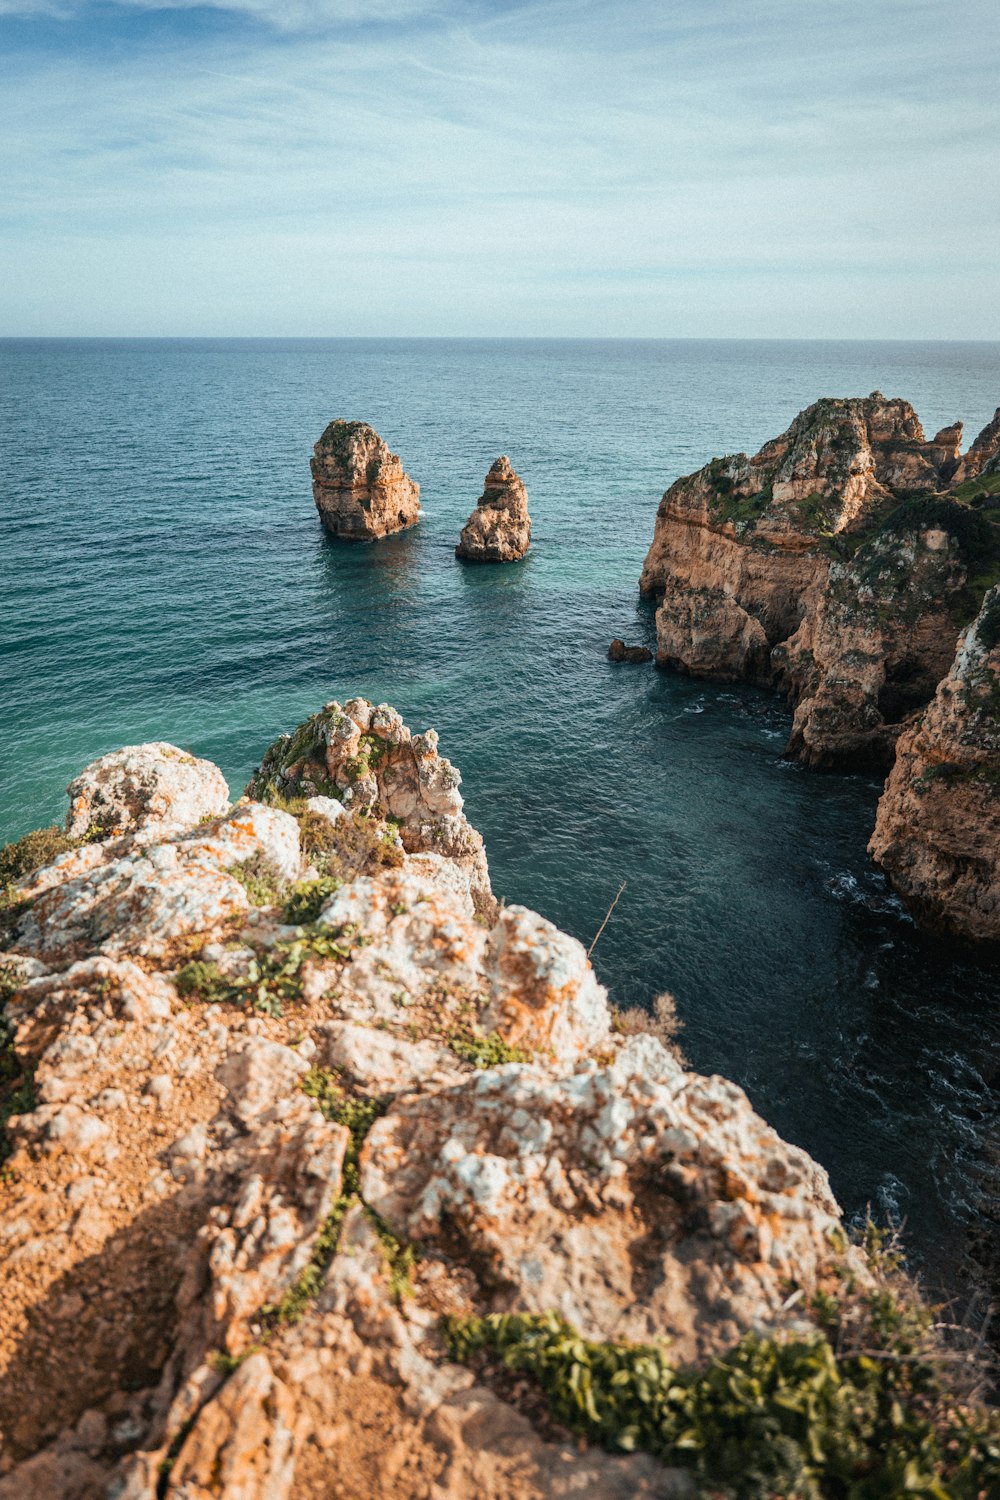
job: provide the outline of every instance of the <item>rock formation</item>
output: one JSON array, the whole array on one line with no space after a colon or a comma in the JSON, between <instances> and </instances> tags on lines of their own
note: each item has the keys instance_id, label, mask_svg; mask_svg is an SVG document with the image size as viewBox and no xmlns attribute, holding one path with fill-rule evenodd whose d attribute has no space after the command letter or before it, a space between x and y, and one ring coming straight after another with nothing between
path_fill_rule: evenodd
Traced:
<instances>
[{"instance_id":1,"label":"rock formation","mask_svg":"<svg viewBox=\"0 0 1000 1500\"><path fill-rule=\"evenodd\" d=\"M246 788L247 797L328 797L349 810L388 817L397 831L401 846L410 854L425 852L448 858L467 873L476 908L489 917L496 913L482 838L464 816L460 772L437 752L438 736L434 729L413 736L395 709L356 698L343 707L334 700L290 734L282 736L269 748Z\"/></svg>"},{"instance_id":2,"label":"rock formation","mask_svg":"<svg viewBox=\"0 0 1000 1500\"><path fill-rule=\"evenodd\" d=\"M371 541L413 525L420 517L419 486L405 473L400 460L368 423L338 419L330 423L316 444L311 461L314 499L324 526L335 536L349 540Z\"/></svg>"},{"instance_id":3,"label":"rock formation","mask_svg":"<svg viewBox=\"0 0 1000 1500\"><path fill-rule=\"evenodd\" d=\"M620 639L615 637L610 644L607 655L612 662L633 664L653 661L653 654L648 648L641 646L630 646Z\"/></svg>"},{"instance_id":4,"label":"rock formation","mask_svg":"<svg viewBox=\"0 0 1000 1500\"><path fill-rule=\"evenodd\" d=\"M911 713L927 704L952 657L957 631L976 611L986 579L1000 571L1000 475L990 478L1000 443L1000 420L993 421L962 460L958 423L927 441L911 405L874 393L866 399L821 400L798 415L787 431L750 458L743 454L715 460L673 484L663 496L640 584L642 592L660 597L657 615L658 661L702 676L756 681L785 689L796 708L789 752L814 766L888 766L896 738Z\"/></svg>"},{"instance_id":5,"label":"rock formation","mask_svg":"<svg viewBox=\"0 0 1000 1500\"><path fill-rule=\"evenodd\" d=\"M494 462L486 477L484 491L461 533L455 556L470 562L516 562L525 555L530 544L531 526L525 486L505 455Z\"/></svg>"},{"instance_id":6,"label":"rock formation","mask_svg":"<svg viewBox=\"0 0 1000 1500\"><path fill-rule=\"evenodd\" d=\"M794 1350L828 1349L807 1313L815 1292L827 1318L847 1285L869 1286L867 1263L846 1244L824 1171L767 1127L734 1084L690 1073L650 1034L622 1034L581 945L521 905L485 912L480 844L464 829L455 771L389 707L331 705L269 751L245 798L220 808L218 771L160 744L103 758L73 785L100 789L102 829L7 892L7 952L0 958L9 1042L6 1052L8 1158L0 1184L0 1500L295 1500L491 1496L514 1500L694 1495L691 1477L642 1453L605 1453L543 1423L510 1376L456 1364L441 1319L494 1312L559 1313L592 1340L668 1339L677 1364L723 1354L744 1334L819 1340ZM182 764L175 808L165 789ZM810 1403L820 1377L808 1364Z\"/></svg>"},{"instance_id":7,"label":"rock formation","mask_svg":"<svg viewBox=\"0 0 1000 1500\"><path fill-rule=\"evenodd\" d=\"M876 825L869 849L907 905L928 927L963 938L1000 942L1000 584L988 591L978 616L960 638L953 665L924 713L898 739L896 759L879 804Z\"/></svg>"}]
</instances>

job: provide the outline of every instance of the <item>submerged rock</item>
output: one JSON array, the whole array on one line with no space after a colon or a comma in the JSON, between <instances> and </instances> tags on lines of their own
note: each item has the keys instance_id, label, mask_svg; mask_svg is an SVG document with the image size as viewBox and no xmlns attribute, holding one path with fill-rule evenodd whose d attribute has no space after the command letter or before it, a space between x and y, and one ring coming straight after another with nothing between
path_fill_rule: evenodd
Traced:
<instances>
[{"instance_id":1,"label":"submerged rock","mask_svg":"<svg viewBox=\"0 0 1000 1500\"><path fill-rule=\"evenodd\" d=\"M334 535L347 540L373 540L413 525L420 517L419 487L404 471L400 460L367 422L336 420L330 423L316 444L311 461L314 499L324 526Z\"/></svg>"},{"instance_id":2,"label":"submerged rock","mask_svg":"<svg viewBox=\"0 0 1000 1500\"><path fill-rule=\"evenodd\" d=\"M531 527L525 486L505 455L494 462L486 477L484 491L463 530L456 551L456 557L473 562L515 562L525 555L530 545Z\"/></svg>"},{"instance_id":3,"label":"submerged rock","mask_svg":"<svg viewBox=\"0 0 1000 1500\"><path fill-rule=\"evenodd\" d=\"M583 946L525 907L474 908L482 843L464 821L456 771L437 754L435 735L413 736L392 709L358 700L328 708L272 747L247 791L252 798L206 823L159 802L154 816L169 835L88 844L89 868L67 875L58 861L22 881L15 895L27 908L3 963L11 1064L30 1080L6 1125L10 1153L0 1190L0 1500L58 1494L61 1500L239 1497L243 1500L491 1495L513 1500L694 1495L692 1477L645 1456L588 1449L515 1410L510 1381L495 1392L453 1358L440 1333L442 1317L514 1310L562 1312L593 1338L666 1338L676 1362L725 1353L743 1334L820 1336L806 1315L815 1291L831 1300L870 1274L845 1241L825 1172L766 1125L737 1086L689 1072L650 1035L620 1035ZM368 829L393 858L318 879L313 863ZM281 894L260 884L263 860L275 880L318 903L306 925L289 925Z\"/></svg>"},{"instance_id":4,"label":"submerged rock","mask_svg":"<svg viewBox=\"0 0 1000 1500\"><path fill-rule=\"evenodd\" d=\"M954 662L927 709L898 740L896 760L879 805L870 851L910 910L934 930L981 941L1000 941L1000 584L986 594L980 613L960 638Z\"/></svg>"},{"instance_id":5,"label":"submerged rock","mask_svg":"<svg viewBox=\"0 0 1000 1500\"><path fill-rule=\"evenodd\" d=\"M789 753L816 767L890 765L895 741L909 715L927 704L953 656L957 631L978 607L977 579L1000 565L1000 523L989 506L975 505L962 465L980 470L997 443L990 426L960 461L958 423L927 441L911 405L874 393L866 399L821 400L799 414L787 431L749 458L744 454L713 460L696 473L676 481L663 497L639 587L661 599L657 613L657 661L701 676L762 682L785 690L796 708Z\"/></svg>"},{"instance_id":6,"label":"submerged rock","mask_svg":"<svg viewBox=\"0 0 1000 1500\"><path fill-rule=\"evenodd\" d=\"M648 662L653 660L653 654L648 648L641 646L628 646L620 638L615 638L611 643L608 649L608 659L613 662L634 664Z\"/></svg>"}]
</instances>

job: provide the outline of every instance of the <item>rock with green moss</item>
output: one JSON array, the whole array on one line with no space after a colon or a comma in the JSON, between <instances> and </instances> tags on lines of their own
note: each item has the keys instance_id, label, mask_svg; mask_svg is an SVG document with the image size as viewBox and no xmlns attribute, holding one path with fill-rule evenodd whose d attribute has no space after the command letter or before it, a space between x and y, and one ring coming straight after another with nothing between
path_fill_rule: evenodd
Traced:
<instances>
[{"instance_id":1,"label":"rock with green moss","mask_svg":"<svg viewBox=\"0 0 1000 1500\"><path fill-rule=\"evenodd\" d=\"M468 873L477 909L490 916L495 910L482 838L465 817L458 769L438 753L438 736L433 729L413 735L398 712L385 704L376 705L356 697L342 705L335 700L270 746L247 786L246 796L309 810L307 798L332 798L351 813L374 821L408 854L430 853L446 857Z\"/></svg>"},{"instance_id":2,"label":"rock with green moss","mask_svg":"<svg viewBox=\"0 0 1000 1500\"><path fill-rule=\"evenodd\" d=\"M346 540L371 541L414 525L420 516L419 487L404 471L400 460L368 423L338 419L329 424L315 446L311 462L314 500L324 527L332 534Z\"/></svg>"},{"instance_id":3,"label":"rock with green moss","mask_svg":"<svg viewBox=\"0 0 1000 1500\"><path fill-rule=\"evenodd\" d=\"M874 393L865 399L821 400L798 415L787 430L750 458L743 454L713 460L695 474L677 480L663 496L640 587L660 600L657 615L658 662L706 677L761 682L785 690L797 711L787 753L817 767L888 767L895 741L909 715L926 705L951 661L958 631L974 616L987 587L1000 576L1000 475L995 499L990 488L1000 426L994 420L962 459L960 422L926 439L912 406Z\"/></svg>"}]
</instances>

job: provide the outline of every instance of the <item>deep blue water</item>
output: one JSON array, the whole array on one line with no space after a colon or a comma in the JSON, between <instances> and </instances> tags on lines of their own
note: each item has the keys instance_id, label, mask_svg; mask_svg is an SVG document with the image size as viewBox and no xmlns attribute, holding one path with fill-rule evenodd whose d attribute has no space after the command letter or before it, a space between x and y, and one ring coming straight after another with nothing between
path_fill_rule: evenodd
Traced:
<instances>
[{"instance_id":1,"label":"deep blue water","mask_svg":"<svg viewBox=\"0 0 1000 1500\"><path fill-rule=\"evenodd\" d=\"M1000 402L1000 345L698 342L312 341L0 341L1 839L62 816L66 781L91 758L120 744L161 737L219 762L236 793L271 739L329 699L358 693L395 704L415 729L434 725L464 775L468 814L485 835L496 892L531 905L589 943L621 881L628 885L593 957L617 1002L642 1004L664 987L677 994L691 1063L738 1079L773 1125L822 1160L846 1209L901 1215L931 1278L951 1281L977 1194L997 1191L987 1143L996 1136L1000 1046L999 971L919 935L867 865L865 850L879 788L871 777L809 774L780 760L790 715L771 695L606 663L611 636L653 641L652 615L635 590L659 495L671 480L717 454L755 449L816 397L882 391L912 399L930 433L961 415L971 440ZM308 453L327 420L339 415L371 420L421 483L426 517L416 530L373 546L352 547L324 537L311 500ZM451 550L493 458L507 452L527 484L535 535L529 559L514 568L463 568Z\"/></svg>"}]
</instances>

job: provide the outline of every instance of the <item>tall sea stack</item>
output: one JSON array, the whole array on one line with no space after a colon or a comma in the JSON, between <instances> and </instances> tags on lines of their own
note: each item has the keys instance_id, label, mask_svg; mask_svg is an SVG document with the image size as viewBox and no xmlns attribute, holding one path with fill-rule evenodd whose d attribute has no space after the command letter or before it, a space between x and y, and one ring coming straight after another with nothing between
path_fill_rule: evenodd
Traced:
<instances>
[{"instance_id":1,"label":"tall sea stack","mask_svg":"<svg viewBox=\"0 0 1000 1500\"><path fill-rule=\"evenodd\" d=\"M526 488L506 456L501 456L494 462L485 479L484 491L461 533L455 556L466 561L477 562L510 562L520 560L529 549L531 533L531 521L528 513Z\"/></svg>"},{"instance_id":2,"label":"tall sea stack","mask_svg":"<svg viewBox=\"0 0 1000 1500\"><path fill-rule=\"evenodd\" d=\"M368 423L338 419L330 423L315 446L311 462L314 499L324 526L333 535L348 540L371 541L413 525L420 517L419 486L404 472L400 458L394 453Z\"/></svg>"}]
</instances>

